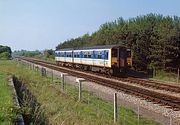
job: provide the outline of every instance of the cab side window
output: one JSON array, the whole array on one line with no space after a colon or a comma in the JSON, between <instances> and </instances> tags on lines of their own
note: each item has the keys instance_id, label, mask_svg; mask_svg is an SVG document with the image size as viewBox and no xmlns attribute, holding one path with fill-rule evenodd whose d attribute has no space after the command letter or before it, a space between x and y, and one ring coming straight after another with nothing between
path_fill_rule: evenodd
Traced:
<instances>
[{"instance_id":1,"label":"cab side window","mask_svg":"<svg viewBox=\"0 0 180 125\"><path fill-rule=\"evenodd\" d=\"M105 51L105 59L108 60L108 53L109 55L108 51L109 50Z\"/></svg>"},{"instance_id":2,"label":"cab side window","mask_svg":"<svg viewBox=\"0 0 180 125\"><path fill-rule=\"evenodd\" d=\"M112 57L117 57L118 56L117 51L118 53L117 49L112 49Z\"/></svg>"}]
</instances>

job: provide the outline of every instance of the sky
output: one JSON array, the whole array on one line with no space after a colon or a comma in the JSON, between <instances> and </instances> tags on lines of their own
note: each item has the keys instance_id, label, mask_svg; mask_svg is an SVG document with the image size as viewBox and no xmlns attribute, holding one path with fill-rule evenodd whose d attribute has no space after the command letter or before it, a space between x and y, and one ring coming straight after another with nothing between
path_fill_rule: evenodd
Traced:
<instances>
[{"instance_id":1,"label":"sky","mask_svg":"<svg viewBox=\"0 0 180 125\"><path fill-rule=\"evenodd\" d=\"M113 21L120 17L127 19L141 15L144 15L150 13L160 14L174 16L172 15L180 16L180 0L0 0L0 45L5 45L10 46L13 51L22 49L27 50L35 50L54 49L60 43L68 39L75 38L81 36L86 33L90 34L98 30L99 26L107 22Z\"/></svg>"}]
</instances>

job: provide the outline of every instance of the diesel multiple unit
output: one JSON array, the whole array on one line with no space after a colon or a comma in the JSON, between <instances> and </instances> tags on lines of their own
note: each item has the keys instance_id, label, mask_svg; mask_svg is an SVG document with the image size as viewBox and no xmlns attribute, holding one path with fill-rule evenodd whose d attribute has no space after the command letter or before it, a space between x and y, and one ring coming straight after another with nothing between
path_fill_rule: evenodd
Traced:
<instances>
[{"instance_id":1,"label":"diesel multiple unit","mask_svg":"<svg viewBox=\"0 0 180 125\"><path fill-rule=\"evenodd\" d=\"M55 52L56 56L55 58L56 62L58 65L67 66L71 66L77 68L82 68L80 69L95 71L113 75L121 74L126 72L128 66L132 66L132 62L130 49L128 49L124 46L114 45L107 45L105 46L99 46L83 48L69 49L62 49L58 50Z\"/></svg>"}]
</instances>

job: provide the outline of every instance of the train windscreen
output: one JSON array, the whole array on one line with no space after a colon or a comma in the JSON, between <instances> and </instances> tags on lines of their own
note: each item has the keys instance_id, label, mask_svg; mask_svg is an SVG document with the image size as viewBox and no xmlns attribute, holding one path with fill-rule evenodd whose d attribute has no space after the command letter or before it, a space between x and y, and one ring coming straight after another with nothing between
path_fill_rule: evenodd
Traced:
<instances>
[{"instance_id":1,"label":"train windscreen","mask_svg":"<svg viewBox=\"0 0 180 125\"><path fill-rule=\"evenodd\" d=\"M131 57L131 53L130 49L127 49L127 57Z\"/></svg>"}]
</instances>

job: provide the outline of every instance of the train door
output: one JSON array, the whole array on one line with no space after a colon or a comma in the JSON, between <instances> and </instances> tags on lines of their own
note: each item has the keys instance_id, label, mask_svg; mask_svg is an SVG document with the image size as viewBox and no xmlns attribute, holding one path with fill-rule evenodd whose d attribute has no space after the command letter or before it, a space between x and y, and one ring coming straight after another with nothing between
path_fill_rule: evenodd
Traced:
<instances>
[{"instance_id":1,"label":"train door","mask_svg":"<svg viewBox=\"0 0 180 125\"><path fill-rule=\"evenodd\" d=\"M66 62L66 52L64 52L64 62Z\"/></svg>"},{"instance_id":2,"label":"train door","mask_svg":"<svg viewBox=\"0 0 180 125\"><path fill-rule=\"evenodd\" d=\"M82 64L83 54L82 50L81 52L80 50L80 64Z\"/></svg>"},{"instance_id":3,"label":"train door","mask_svg":"<svg viewBox=\"0 0 180 125\"><path fill-rule=\"evenodd\" d=\"M130 67L132 66L132 54L130 49L125 50L127 51L127 60L126 58L127 62L127 66Z\"/></svg>"},{"instance_id":4,"label":"train door","mask_svg":"<svg viewBox=\"0 0 180 125\"><path fill-rule=\"evenodd\" d=\"M92 54L93 65L92 63L93 67L95 64L94 65L95 55L95 51L93 49Z\"/></svg>"},{"instance_id":5,"label":"train door","mask_svg":"<svg viewBox=\"0 0 180 125\"><path fill-rule=\"evenodd\" d=\"M105 52L107 51L103 50L102 53L103 64L104 70L105 68Z\"/></svg>"},{"instance_id":6,"label":"train door","mask_svg":"<svg viewBox=\"0 0 180 125\"><path fill-rule=\"evenodd\" d=\"M118 59L118 49L116 48L112 48L112 55L111 62L113 67L118 67L119 66Z\"/></svg>"},{"instance_id":7,"label":"train door","mask_svg":"<svg viewBox=\"0 0 180 125\"><path fill-rule=\"evenodd\" d=\"M72 61L73 64L74 62L74 51L72 51L72 57L71 55Z\"/></svg>"},{"instance_id":8,"label":"train door","mask_svg":"<svg viewBox=\"0 0 180 125\"><path fill-rule=\"evenodd\" d=\"M126 49L125 48L121 48L120 50L119 48L119 67L123 67L121 68L126 67L126 62L127 62L126 58L127 52L126 54Z\"/></svg>"}]
</instances>

